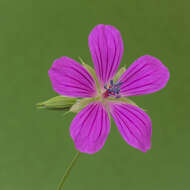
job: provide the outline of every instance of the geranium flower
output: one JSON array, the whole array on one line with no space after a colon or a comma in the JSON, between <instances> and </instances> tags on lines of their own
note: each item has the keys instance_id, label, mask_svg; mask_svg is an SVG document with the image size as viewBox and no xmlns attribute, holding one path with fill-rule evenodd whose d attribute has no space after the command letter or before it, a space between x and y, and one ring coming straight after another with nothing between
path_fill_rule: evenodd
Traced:
<instances>
[{"instance_id":1,"label":"geranium flower","mask_svg":"<svg viewBox=\"0 0 190 190\"><path fill-rule=\"evenodd\" d=\"M118 68L123 54L123 42L119 31L115 28L113 26L100 24L95 27L91 32L88 39L89 47L94 65L96 77L93 71L89 66L83 65L68 57L62 57L54 61L54 62L48 73L52 83L53 89L59 94L63 96L85 98L84 101L88 102L79 112L73 120L70 127L70 134L75 144L77 150L81 152L92 154L100 150L104 144L110 131L110 115L112 116L122 136L127 143L133 147L145 152L151 147L151 143L152 127L151 120L145 112L127 98L127 97L147 94L155 92L163 88L166 84L169 78L169 73L167 68L157 58L147 55L138 58L125 72L116 74ZM115 75L118 79L114 79Z\"/></svg>"}]
</instances>

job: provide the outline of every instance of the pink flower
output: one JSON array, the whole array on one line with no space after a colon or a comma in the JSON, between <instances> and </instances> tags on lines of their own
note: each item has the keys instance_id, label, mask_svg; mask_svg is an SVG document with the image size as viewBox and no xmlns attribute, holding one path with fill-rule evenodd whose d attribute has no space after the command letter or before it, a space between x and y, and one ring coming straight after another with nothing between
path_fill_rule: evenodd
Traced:
<instances>
[{"instance_id":1,"label":"pink flower","mask_svg":"<svg viewBox=\"0 0 190 190\"><path fill-rule=\"evenodd\" d=\"M146 55L139 58L127 69L115 83L113 81L121 60L123 52L123 42L119 31L115 28L113 26L100 24L96 26L91 32L88 39L89 46L96 74L99 84L97 82L86 68L71 58L65 57L55 60L49 72L49 76L51 80L54 90L61 95L73 97L94 98L91 102L79 112L73 120L70 127L70 134L75 144L77 150L81 152L92 154L100 150L103 146L110 131L110 121L109 114L110 112L124 140L130 145L144 152L151 148L151 144L152 126L150 118L144 111L134 104L130 104L125 97L148 94L155 92L163 88L168 81L169 77L168 69L156 58L149 55Z\"/></svg>"}]
</instances>

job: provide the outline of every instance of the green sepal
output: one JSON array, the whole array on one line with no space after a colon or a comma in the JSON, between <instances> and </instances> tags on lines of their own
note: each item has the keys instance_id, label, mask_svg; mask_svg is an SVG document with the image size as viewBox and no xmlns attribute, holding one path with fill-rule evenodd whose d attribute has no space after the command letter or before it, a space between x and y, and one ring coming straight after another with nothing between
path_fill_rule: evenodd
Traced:
<instances>
[{"instance_id":1,"label":"green sepal","mask_svg":"<svg viewBox=\"0 0 190 190\"><path fill-rule=\"evenodd\" d=\"M78 98L73 98L62 96L57 96L55 97L54 97L46 101L36 104L36 105L38 108L53 109L58 109L69 110L73 105L74 104L76 103L77 99L80 99Z\"/></svg>"},{"instance_id":2,"label":"green sepal","mask_svg":"<svg viewBox=\"0 0 190 190\"><path fill-rule=\"evenodd\" d=\"M114 83L118 82L117 81L122 75L126 70L126 68L125 67L121 67L117 73L116 74L114 78Z\"/></svg>"},{"instance_id":3,"label":"green sepal","mask_svg":"<svg viewBox=\"0 0 190 190\"><path fill-rule=\"evenodd\" d=\"M94 101L96 101L96 98L84 98L82 99L78 99L75 104L71 107L69 111L75 113L77 113L89 104Z\"/></svg>"},{"instance_id":4,"label":"green sepal","mask_svg":"<svg viewBox=\"0 0 190 190\"><path fill-rule=\"evenodd\" d=\"M109 97L108 99L109 101L120 102L126 103L139 107L135 102L130 99L126 97L122 97L117 99L112 97Z\"/></svg>"}]
</instances>

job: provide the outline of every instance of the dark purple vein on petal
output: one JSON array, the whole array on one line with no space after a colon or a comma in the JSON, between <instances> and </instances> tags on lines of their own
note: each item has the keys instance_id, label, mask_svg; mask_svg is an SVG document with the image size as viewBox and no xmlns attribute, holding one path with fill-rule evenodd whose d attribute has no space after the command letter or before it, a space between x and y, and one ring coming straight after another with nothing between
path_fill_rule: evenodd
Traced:
<instances>
[{"instance_id":1,"label":"dark purple vein on petal","mask_svg":"<svg viewBox=\"0 0 190 190\"><path fill-rule=\"evenodd\" d=\"M106 43L105 47L106 45L106 51L107 49L106 54L106 69L103 73L104 77L103 75L104 78L104 81L108 81L106 79L107 72L107 68L109 64L108 60L109 62L108 53L108 40L105 34L105 28L103 31L103 37L105 40L105 45ZM102 62L102 64L103 64L103 63Z\"/></svg>"},{"instance_id":2,"label":"dark purple vein on petal","mask_svg":"<svg viewBox=\"0 0 190 190\"><path fill-rule=\"evenodd\" d=\"M101 125L100 130L98 136L97 136L95 141L97 141L97 138L98 140L101 135L103 126L103 117L105 113L104 112L103 108L101 106L101 115L100 113L101 117ZM105 127L106 127L106 126L105 125Z\"/></svg>"},{"instance_id":3,"label":"dark purple vein on petal","mask_svg":"<svg viewBox=\"0 0 190 190\"><path fill-rule=\"evenodd\" d=\"M123 124L124 122L128 130L131 134L134 138L135 136L135 138L137 141L142 147L144 150L145 146L144 145L137 137L130 129L131 128L127 126L129 126L127 121L126 121L121 117L120 117L123 122ZM126 118L129 120L129 119L127 116ZM119 113L121 113L120 111ZM122 127L123 127L123 126L122 125Z\"/></svg>"},{"instance_id":4,"label":"dark purple vein on petal","mask_svg":"<svg viewBox=\"0 0 190 190\"><path fill-rule=\"evenodd\" d=\"M146 78L147 77L151 76L153 73L153 72L150 73L145 75L135 80L131 81L132 82L128 84L124 83L126 84L121 87L123 88L128 87L138 81Z\"/></svg>"},{"instance_id":5,"label":"dark purple vein on petal","mask_svg":"<svg viewBox=\"0 0 190 190\"><path fill-rule=\"evenodd\" d=\"M98 71L97 75L100 74L101 70L100 72L100 65L99 61L100 63L99 58L95 49L97 48L94 49L94 54L96 59L97 65L98 63L97 68L94 69L98 69ZM100 75L100 77L101 77L101 76ZM100 78L100 80L101 80L101 79Z\"/></svg>"},{"instance_id":6,"label":"dark purple vein on petal","mask_svg":"<svg viewBox=\"0 0 190 190\"><path fill-rule=\"evenodd\" d=\"M115 109L114 113L114 117L116 117L116 121L118 121L120 126L121 131L122 129L122 135L123 133L128 140L128 142L130 138L129 137L127 133L124 129L123 126L125 123L124 122L122 123L121 124L120 117L116 111ZM127 128L128 130L128 126L126 126Z\"/></svg>"},{"instance_id":7,"label":"dark purple vein on petal","mask_svg":"<svg viewBox=\"0 0 190 190\"><path fill-rule=\"evenodd\" d=\"M90 136L94 126L96 122L94 121L97 119L97 115L99 110L99 106L97 106L96 114L92 115L94 116L93 121L92 120L91 126L89 130L88 137Z\"/></svg>"},{"instance_id":8,"label":"dark purple vein on petal","mask_svg":"<svg viewBox=\"0 0 190 190\"><path fill-rule=\"evenodd\" d=\"M118 42L117 44L114 37L113 39L116 52L115 59L114 60L113 69L112 67L110 75L113 76L114 72L116 72L118 65L119 60L120 58L119 59L120 54L120 50L117 48L121 48L120 47L118 44Z\"/></svg>"},{"instance_id":9,"label":"dark purple vein on petal","mask_svg":"<svg viewBox=\"0 0 190 190\"><path fill-rule=\"evenodd\" d=\"M66 77L69 79L71 79L86 87L87 87L87 85L85 84L81 81L77 79L72 77L72 76L65 74L65 78ZM92 86L88 86L89 88L93 89Z\"/></svg>"},{"instance_id":10,"label":"dark purple vein on petal","mask_svg":"<svg viewBox=\"0 0 190 190\"><path fill-rule=\"evenodd\" d=\"M144 111L140 111L138 107L138 110L134 105L133 110L134 111L140 114L147 122L148 123L152 122L151 121L145 117L143 113L142 112Z\"/></svg>"},{"instance_id":11,"label":"dark purple vein on petal","mask_svg":"<svg viewBox=\"0 0 190 190\"><path fill-rule=\"evenodd\" d=\"M149 131L150 133L149 129L150 131L150 123L149 125L150 121L148 121L146 117L139 111L136 109L132 108L132 110L136 112L136 113L133 112L130 110L127 111L132 114L134 116L140 121L142 122L142 123L145 127L147 129L145 133L148 138L150 136ZM142 116L147 122L146 124L145 121L142 120L139 116L140 114ZM138 113L139 115L137 115L135 114ZM124 110L124 107L123 108Z\"/></svg>"},{"instance_id":12,"label":"dark purple vein on petal","mask_svg":"<svg viewBox=\"0 0 190 190\"><path fill-rule=\"evenodd\" d=\"M117 35L117 42L118 42L117 44L114 39L114 42L115 46L118 53L117 61L116 62L115 67L117 67L112 70L112 74L111 75L113 76L118 68L119 63L120 65L121 57L121 52L122 54L121 49L121 42L122 44L120 37L119 39ZM118 49L119 47L119 51Z\"/></svg>"},{"instance_id":13,"label":"dark purple vein on petal","mask_svg":"<svg viewBox=\"0 0 190 190\"><path fill-rule=\"evenodd\" d=\"M98 41L97 45L99 52L100 56L100 60L101 64L100 62L101 71L100 69L101 73L101 81L103 81L103 72L102 74L103 70L102 65L103 63L102 56L101 52L102 54L100 47L100 40L98 35L97 39L98 37Z\"/></svg>"},{"instance_id":14,"label":"dark purple vein on petal","mask_svg":"<svg viewBox=\"0 0 190 190\"><path fill-rule=\"evenodd\" d=\"M90 105L89 106L85 111L86 112L82 113L79 112L80 116L79 114L80 121L81 119L82 121L84 116L85 118L86 114L87 113L92 109L93 105L92 104ZM82 125L77 126L80 127L81 130ZM77 128L75 128L74 132L75 132ZM79 129L79 131L80 131L80 130Z\"/></svg>"},{"instance_id":15,"label":"dark purple vein on petal","mask_svg":"<svg viewBox=\"0 0 190 190\"><path fill-rule=\"evenodd\" d=\"M148 126L146 125L149 125L145 123L138 115L133 112L134 110L135 111L139 114L142 114L140 115L144 117L143 118L147 120L144 115L137 110L132 107L130 107L133 111L132 111L129 109L128 109L122 105L121 106L122 108L127 111L140 121L144 126L145 128L149 130ZM147 130L146 129L145 134L141 131L139 127L138 129L138 125L137 127L136 125L131 119L131 121L143 136L146 135L148 138L149 135Z\"/></svg>"},{"instance_id":16,"label":"dark purple vein on petal","mask_svg":"<svg viewBox=\"0 0 190 190\"><path fill-rule=\"evenodd\" d=\"M81 71L81 69L78 68L78 65L75 65L75 64L71 66L70 65L66 66L68 65L63 66L66 68L70 71L72 72L73 69L76 73L77 73L81 75L83 79L87 79L85 80L89 82L88 85L90 83L93 87L94 83L93 84L94 81L91 75L87 72L85 68L84 69L82 65L81 67L82 67L82 71L86 73L88 76L87 78Z\"/></svg>"},{"instance_id":17,"label":"dark purple vein on petal","mask_svg":"<svg viewBox=\"0 0 190 190\"><path fill-rule=\"evenodd\" d=\"M63 86L72 88L79 89L84 91L89 92L88 89L84 88L82 88L79 86L73 86L68 84L62 83Z\"/></svg>"},{"instance_id":18,"label":"dark purple vein on petal","mask_svg":"<svg viewBox=\"0 0 190 190\"><path fill-rule=\"evenodd\" d=\"M113 39L114 45L114 56L112 60L112 62L109 68L109 72L106 73L108 73L107 75L107 79L108 81L111 74L112 70L112 65L114 65L114 62L116 58L116 54L117 50L115 40L113 36L114 35L111 35Z\"/></svg>"},{"instance_id":19,"label":"dark purple vein on petal","mask_svg":"<svg viewBox=\"0 0 190 190\"><path fill-rule=\"evenodd\" d=\"M97 55L99 55L97 51L98 51L99 47L98 49L98 38L97 41L96 39L97 45L94 49L94 51L97 61L99 74L100 80L99 78L100 82L102 80L101 77L101 63L100 56ZM98 74L98 73L97 72L97 74Z\"/></svg>"},{"instance_id":20,"label":"dark purple vein on petal","mask_svg":"<svg viewBox=\"0 0 190 190\"><path fill-rule=\"evenodd\" d=\"M136 89L141 88L152 85L154 83L149 83L139 86L131 88L127 89L129 88L125 88L126 91L130 91ZM122 90L123 90L123 89L122 88Z\"/></svg>"},{"instance_id":21,"label":"dark purple vein on petal","mask_svg":"<svg viewBox=\"0 0 190 190\"><path fill-rule=\"evenodd\" d=\"M90 116L96 108L97 104L94 105L93 103L91 106L92 109L90 110L89 108L88 112L89 111L87 115L85 110L84 116L86 113L86 117L84 118L83 119L82 123L78 126L80 126L80 129L77 135L76 134L76 138L77 140L80 135L83 128L84 127L88 117L90 117Z\"/></svg>"},{"instance_id":22,"label":"dark purple vein on petal","mask_svg":"<svg viewBox=\"0 0 190 190\"><path fill-rule=\"evenodd\" d=\"M72 67L72 69L79 73L85 80L88 81L92 86L94 86L94 83L92 78L90 75L85 69L83 70L89 76L87 77L83 73L81 73L81 71L79 69L76 69L76 68ZM89 78L88 78L89 77ZM91 79L91 80L90 80Z\"/></svg>"},{"instance_id":23,"label":"dark purple vein on petal","mask_svg":"<svg viewBox=\"0 0 190 190\"><path fill-rule=\"evenodd\" d=\"M120 106L125 110L129 112L134 116L138 118L143 124L144 125L146 126L146 123L133 112L129 109L126 109L126 107L122 105ZM143 114L137 110L132 107L130 107L133 111L137 111L135 112L142 114L140 115L144 117L142 118L145 118Z\"/></svg>"},{"instance_id":24,"label":"dark purple vein on petal","mask_svg":"<svg viewBox=\"0 0 190 190\"><path fill-rule=\"evenodd\" d=\"M139 129L137 125L129 118L131 117L128 117L118 109L117 111L122 115L125 117L132 123L142 136L144 136L143 132ZM127 112L131 112L127 109L123 109L126 110ZM122 106L122 108L123 108L123 107Z\"/></svg>"},{"instance_id":25,"label":"dark purple vein on petal","mask_svg":"<svg viewBox=\"0 0 190 190\"><path fill-rule=\"evenodd\" d=\"M122 81L123 83L127 83L125 82L129 81L130 77L131 78L137 73L141 70L148 66L148 64L144 64L142 67L135 71L133 70L135 69L131 69L134 71L129 73L131 74L125 78L127 79Z\"/></svg>"}]
</instances>

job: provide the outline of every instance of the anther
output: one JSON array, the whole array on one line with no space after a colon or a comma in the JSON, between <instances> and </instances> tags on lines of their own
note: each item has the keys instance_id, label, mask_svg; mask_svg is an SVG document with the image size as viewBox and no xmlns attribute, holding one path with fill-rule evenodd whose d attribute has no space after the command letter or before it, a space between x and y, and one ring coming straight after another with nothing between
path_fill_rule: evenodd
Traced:
<instances>
[{"instance_id":1,"label":"anther","mask_svg":"<svg viewBox=\"0 0 190 190\"><path fill-rule=\"evenodd\" d=\"M110 83L111 87L114 85L113 80L110 80Z\"/></svg>"},{"instance_id":2,"label":"anther","mask_svg":"<svg viewBox=\"0 0 190 190\"><path fill-rule=\"evenodd\" d=\"M121 82L114 84L113 80L110 80L110 85L107 86L107 84L104 85L104 89L106 89L105 95L107 95L105 97L111 96L112 97L119 98L122 96L119 95L120 89L120 85L123 83Z\"/></svg>"}]
</instances>

